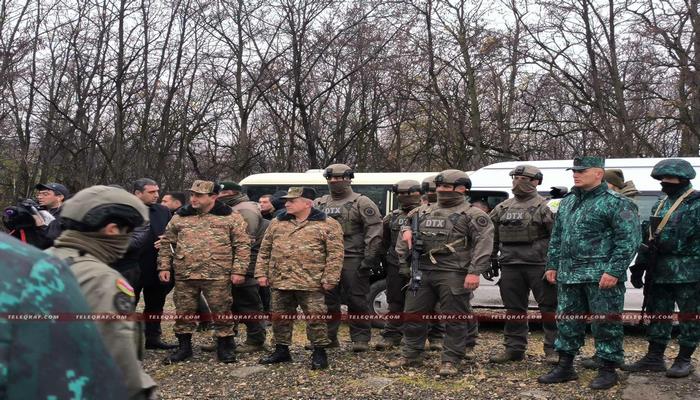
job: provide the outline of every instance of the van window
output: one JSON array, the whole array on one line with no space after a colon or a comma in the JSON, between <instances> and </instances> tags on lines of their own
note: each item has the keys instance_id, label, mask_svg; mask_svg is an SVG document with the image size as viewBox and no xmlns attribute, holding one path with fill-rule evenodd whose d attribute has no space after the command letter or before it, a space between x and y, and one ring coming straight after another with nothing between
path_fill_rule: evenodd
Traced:
<instances>
[{"instance_id":1,"label":"van window","mask_svg":"<svg viewBox=\"0 0 700 400\"><path fill-rule=\"evenodd\" d=\"M634 201L637 205L641 221L647 220L650 216L654 205L663 193L661 192L644 192L637 195L634 199Z\"/></svg>"},{"instance_id":2,"label":"van window","mask_svg":"<svg viewBox=\"0 0 700 400\"><path fill-rule=\"evenodd\" d=\"M510 197L507 192L495 191L473 190L475 191L470 191L469 196L470 202L473 203L477 201L481 201L487 203L491 211L497 205Z\"/></svg>"},{"instance_id":3,"label":"van window","mask_svg":"<svg viewBox=\"0 0 700 400\"><path fill-rule=\"evenodd\" d=\"M370 198L378 207L381 214L385 215L386 211L387 191L391 191L391 186L387 185L352 185L353 190ZM251 201L258 201L260 197L265 194L273 194L277 191L287 191L290 185L243 185L244 190ZM302 185L314 188L317 192L318 198L329 193L327 185Z\"/></svg>"}]
</instances>

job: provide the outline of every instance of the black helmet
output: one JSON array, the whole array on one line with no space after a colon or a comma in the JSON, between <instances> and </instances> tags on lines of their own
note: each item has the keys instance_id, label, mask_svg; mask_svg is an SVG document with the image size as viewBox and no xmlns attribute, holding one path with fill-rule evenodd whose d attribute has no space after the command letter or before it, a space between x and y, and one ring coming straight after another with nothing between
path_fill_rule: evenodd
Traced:
<instances>
[{"instance_id":1,"label":"black helmet","mask_svg":"<svg viewBox=\"0 0 700 400\"><path fill-rule=\"evenodd\" d=\"M122 189L98 185L84 189L77 193L62 206L61 218L66 228L84 231L97 231L108 223L114 222L132 229L142 225L148 220L148 209L138 198Z\"/></svg>"}]
</instances>

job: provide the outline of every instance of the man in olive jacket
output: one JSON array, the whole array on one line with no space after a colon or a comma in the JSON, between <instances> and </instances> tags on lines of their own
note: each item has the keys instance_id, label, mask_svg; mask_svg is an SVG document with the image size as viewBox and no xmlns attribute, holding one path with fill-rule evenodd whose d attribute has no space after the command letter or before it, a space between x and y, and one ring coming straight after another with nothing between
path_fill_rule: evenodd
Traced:
<instances>
[{"instance_id":1,"label":"man in olive jacket","mask_svg":"<svg viewBox=\"0 0 700 400\"><path fill-rule=\"evenodd\" d=\"M291 344L293 320L275 318L279 313L296 314L296 307L300 306L305 314L310 316L327 314L324 294L336 287L340 279L344 255L343 231L340 224L313 206L314 190L309 188L292 187L284 197L287 209L272 221L263 239L257 261L255 275L261 286L272 286L273 335L276 348L271 355L260 360L261 364L268 364L292 361L288 350ZM307 333L314 350L312 357L312 369L326 369L328 365L325 349L330 343L326 324L321 320L309 320Z\"/></svg>"}]
</instances>

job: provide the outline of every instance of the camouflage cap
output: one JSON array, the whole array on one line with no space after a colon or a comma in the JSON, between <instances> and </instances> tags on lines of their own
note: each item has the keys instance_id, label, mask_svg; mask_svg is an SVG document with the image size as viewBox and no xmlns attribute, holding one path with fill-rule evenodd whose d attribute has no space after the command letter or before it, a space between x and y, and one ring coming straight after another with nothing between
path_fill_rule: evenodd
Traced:
<instances>
[{"instance_id":1,"label":"camouflage cap","mask_svg":"<svg viewBox=\"0 0 700 400\"><path fill-rule=\"evenodd\" d=\"M436 190L435 177L438 175L435 175L424 178L421 184L421 190L423 194L425 194L429 192L435 192Z\"/></svg>"},{"instance_id":2,"label":"camouflage cap","mask_svg":"<svg viewBox=\"0 0 700 400\"><path fill-rule=\"evenodd\" d=\"M241 185L234 181L221 181L223 182L219 182L219 187L220 191L227 190L238 191L238 192L242 191L242 189Z\"/></svg>"},{"instance_id":3,"label":"camouflage cap","mask_svg":"<svg viewBox=\"0 0 700 400\"><path fill-rule=\"evenodd\" d=\"M214 194L219 192L220 186L216 184L212 181L199 180L195 180L192 185L192 186L188 191L201 194Z\"/></svg>"},{"instance_id":4,"label":"camouflage cap","mask_svg":"<svg viewBox=\"0 0 700 400\"><path fill-rule=\"evenodd\" d=\"M605 168L605 159L600 157L584 156L582 157L578 157L574 158L573 163L573 167L567 168L567 170L582 171L591 168Z\"/></svg>"},{"instance_id":5,"label":"camouflage cap","mask_svg":"<svg viewBox=\"0 0 700 400\"><path fill-rule=\"evenodd\" d=\"M622 188L624 185L624 175L621 169L605 169L604 180L618 188Z\"/></svg>"},{"instance_id":6,"label":"camouflage cap","mask_svg":"<svg viewBox=\"0 0 700 400\"><path fill-rule=\"evenodd\" d=\"M527 165L523 164L524 165L519 165L511 171L509 172L509 176L524 176L539 180L540 184L543 179L543 175L540 169L536 167L531 165Z\"/></svg>"},{"instance_id":7,"label":"camouflage cap","mask_svg":"<svg viewBox=\"0 0 700 400\"><path fill-rule=\"evenodd\" d=\"M657 163L654 167L651 173L651 177L660 181L665 176L671 176L691 180L695 178L696 174L695 170L688 161L681 159L666 159Z\"/></svg>"},{"instance_id":8,"label":"camouflage cap","mask_svg":"<svg viewBox=\"0 0 700 400\"><path fill-rule=\"evenodd\" d=\"M314 200L317 196L316 190L312 188L306 187L290 187L286 195L279 197L282 199L293 199L301 197L312 200Z\"/></svg>"},{"instance_id":9,"label":"camouflage cap","mask_svg":"<svg viewBox=\"0 0 700 400\"><path fill-rule=\"evenodd\" d=\"M394 193L400 193L421 192L421 185L418 181L414 180L402 180L393 185L392 189Z\"/></svg>"},{"instance_id":10,"label":"camouflage cap","mask_svg":"<svg viewBox=\"0 0 700 400\"><path fill-rule=\"evenodd\" d=\"M86 215L95 209L102 208L101 214L109 214L109 205L122 206L126 207L114 207L116 215L123 213L125 208L135 210L145 222L149 220L149 211L142 201L132 194L122 189L108 186L97 185L82 190L77 193L70 199L66 201L61 212L61 217L80 222L85 222Z\"/></svg>"}]
</instances>

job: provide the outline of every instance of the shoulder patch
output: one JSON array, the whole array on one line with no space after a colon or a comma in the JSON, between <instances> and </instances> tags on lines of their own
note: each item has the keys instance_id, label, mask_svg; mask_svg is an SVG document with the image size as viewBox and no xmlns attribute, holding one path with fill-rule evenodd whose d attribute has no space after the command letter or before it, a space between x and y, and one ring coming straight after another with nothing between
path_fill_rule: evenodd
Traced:
<instances>
[{"instance_id":1,"label":"shoulder patch","mask_svg":"<svg viewBox=\"0 0 700 400\"><path fill-rule=\"evenodd\" d=\"M130 297L135 297L135 293L133 288L126 280L122 278L118 278L116 281L116 286L120 291L121 292Z\"/></svg>"},{"instance_id":2,"label":"shoulder patch","mask_svg":"<svg viewBox=\"0 0 700 400\"><path fill-rule=\"evenodd\" d=\"M114 297L114 306L118 313L129 313L133 312L134 307L133 302L133 298L122 292L117 292Z\"/></svg>"},{"instance_id":3,"label":"shoulder patch","mask_svg":"<svg viewBox=\"0 0 700 400\"><path fill-rule=\"evenodd\" d=\"M375 215L376 213L374 209L370 207L366 207L363 211L366 216L370 216L370 217Z\"/></svg>"},{"instance_id":4,"label":"shoulder patch","mask_svg":"<svg viewBox=\"0 0 700 400\"><path fill-rule=\"evenodd\" d=\"M625 209L620 212L620 217L624 220L629 220L634 218L635 216L635 215L632 211L628 209Z\"/></svg>"},{"instance_id":5,"label":"shoulder patch","mask_svg":"<svg viewBox=\"0 0 700 400\"><path fill-rule=\"evenodd\" d=\"M482 227L486 227L488 224L488 218L482 215L483 216L478 216L475 220L477 226Z\"/></svg>"}]
</instances>

